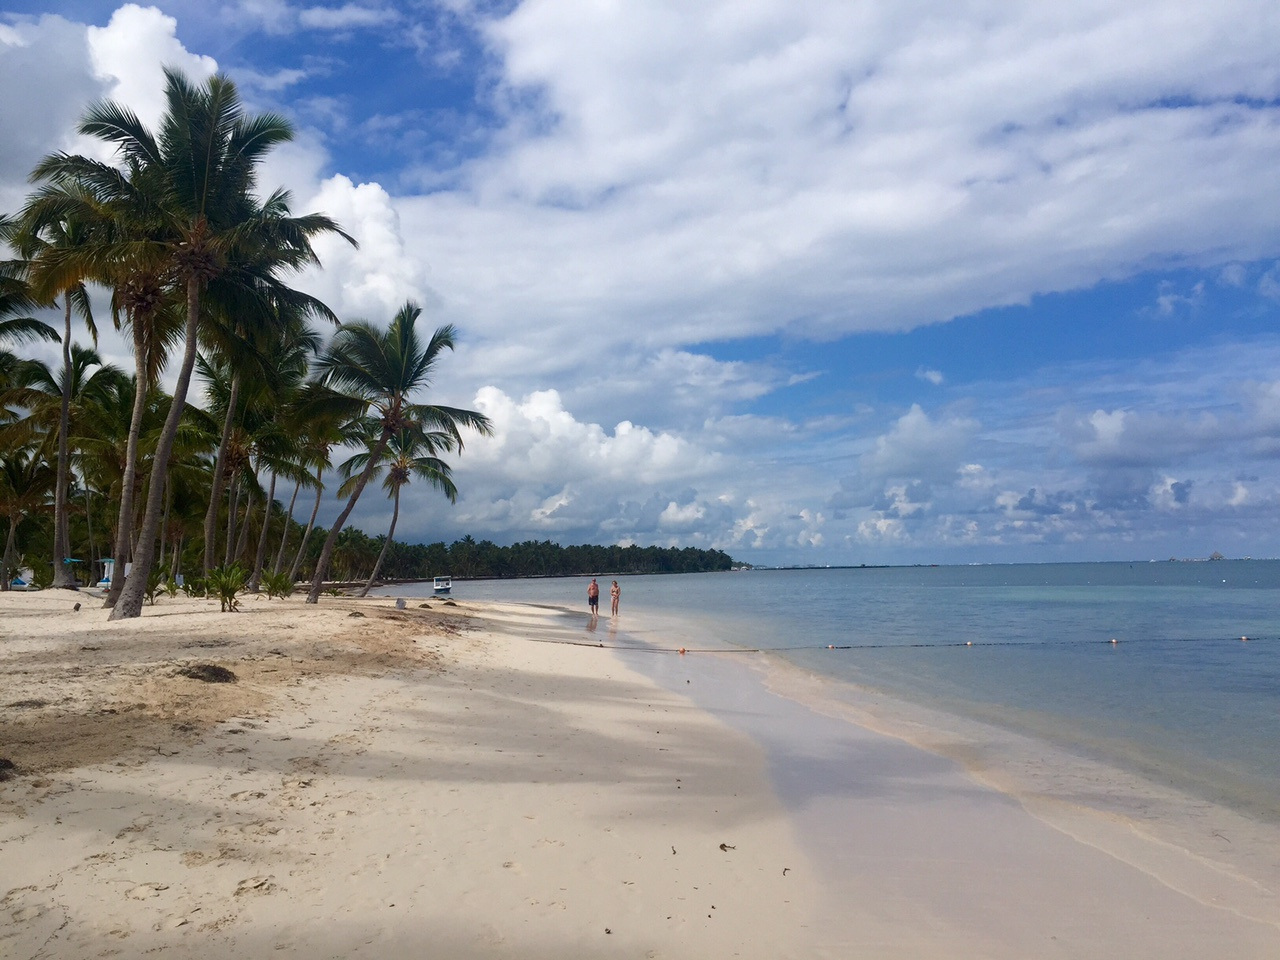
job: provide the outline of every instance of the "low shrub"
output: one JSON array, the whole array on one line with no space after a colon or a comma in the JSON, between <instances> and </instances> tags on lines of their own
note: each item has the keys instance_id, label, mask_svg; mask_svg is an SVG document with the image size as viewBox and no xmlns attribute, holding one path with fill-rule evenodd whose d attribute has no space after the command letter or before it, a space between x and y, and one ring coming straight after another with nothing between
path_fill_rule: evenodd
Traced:
<instances>
[{"instance_id":1,"label":"low shrub","mask_svg":"<svg viewBox=\"0 0 1280 960\"><path fill-rule=\"evenodd\" d=\"M247 572L239 563L216 568L210 572L207 584L207 592L219 598L222 612L237 612L239 608L238 593L244 589L247 578Z\"/></svg>"},{"instance_id":2,"label":"low shrub","mask_svg":"<svg viewBox=\"0 0 1280 960\"><path fill-rule=\"evenodd\" d=\"M281 598L290 596L294 591L295 585L287 572L282 571L278 573L264 572L261 577L261 586L266 592L269 598Z\"/></svg>"}]
</instances>

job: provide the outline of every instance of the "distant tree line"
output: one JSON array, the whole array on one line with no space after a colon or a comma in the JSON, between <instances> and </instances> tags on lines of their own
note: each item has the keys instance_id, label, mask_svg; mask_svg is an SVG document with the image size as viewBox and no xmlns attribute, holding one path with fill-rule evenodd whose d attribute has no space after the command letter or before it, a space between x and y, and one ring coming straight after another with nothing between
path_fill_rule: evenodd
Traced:
<instances>
[{"instance_id":1,"label":"distant tree line","mask_svg":"<svg viewBox=\"0 0 1280 960\"><path fill-rule=\"evenodd\" d=\"M736 564L724 551L685 547L573 545L563 546L549 540L529 540L505 546L467 536L452 543L409 544L392 541L381 566L381 580L417 580L446 575L461 579L569 576L603 573L616 574L643 574L727 571ZM353 581L367 576L386 542L384 536L370 537L356 528L348 528L340 534L331 572L335 578Z\"/></svg>"}]
</instances>

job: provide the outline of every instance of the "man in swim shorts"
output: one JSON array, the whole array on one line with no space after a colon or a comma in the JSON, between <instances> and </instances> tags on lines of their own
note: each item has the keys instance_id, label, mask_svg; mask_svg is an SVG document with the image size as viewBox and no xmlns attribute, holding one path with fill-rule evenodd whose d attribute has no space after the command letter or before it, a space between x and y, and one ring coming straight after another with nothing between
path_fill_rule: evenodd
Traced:
<instances>
[{"instance_id":1,"label":"man in swim shorts","mask_svg":"<svg viewBox=\"0 0 1280 960\"><path fill-rule=\"evenodd\" d=\"M588 601L591 613L593 617L598 616L598 607L600 590L596 579L594 577L588 587Z\"/></svg>"}]
</instances>

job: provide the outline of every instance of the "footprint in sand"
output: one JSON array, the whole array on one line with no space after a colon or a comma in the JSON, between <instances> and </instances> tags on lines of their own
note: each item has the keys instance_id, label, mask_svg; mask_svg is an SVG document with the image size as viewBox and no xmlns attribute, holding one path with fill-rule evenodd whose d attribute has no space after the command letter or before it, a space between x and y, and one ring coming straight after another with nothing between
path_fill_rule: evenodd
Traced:
<instances>
[{"instance_id":1,"label":"footprint in sand","mask_svg":"<svg viewBox=\"0 0 1280 960\"><path fill-rule=\"evenodd\" d=\"M130 834L141 833L150 827L153 819L149 817L139 817L133 821L130 825L120 830L116 835L115 839L123 839Z\"/></svg>"},{"instance_id":2,"label":"footprint in sand","mask_svg":"<svg viewBox=\"0 0 1280 960\"><path fill-rule=\"evenodd\" d=\"M260 820L240 825L237 829L242 834L253 836L273 836L278 834L282 831L282 826L264 820Z\"/></svg>"},{"instance_id":3,"label":"footprint in sand","mask_svg":"<svg viewBox=\"0 0 1280 960\"><path fill-rule=\"evenodd\" d=\"M167 884L156 882L150 882L137 885L126 891L125 896L131 899L138 900L143 900L155 897L161 892L169 888Z\"/></svg>"},{"instance_id":4,"label":"footprint in sand","mask_svg":"<svg viewBox=\"0 0 1280 960\"><path fill-rule=\"evenodd\" d=\"M256 876L239 881L233 895L236 896L268 894L275 890L276 885L272 882L273 876Z\"/></svg>"}]
</instances>

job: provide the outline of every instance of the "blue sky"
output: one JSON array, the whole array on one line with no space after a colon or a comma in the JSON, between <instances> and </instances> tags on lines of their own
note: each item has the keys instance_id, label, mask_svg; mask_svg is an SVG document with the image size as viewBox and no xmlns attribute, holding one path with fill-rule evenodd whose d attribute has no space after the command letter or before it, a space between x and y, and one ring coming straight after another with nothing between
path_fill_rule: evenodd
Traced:
<instances>
[{"instance_id":1,"label":"blue sky","mask_svg":"<svg viewBox=\"0 0 1280 960\"><path fill-rule=\"evenodd\" d=\"M359 252L324 247L325 268L298 279L343 315L385 321L409 297L424 304L430 322L456 322L463 339L436 386L441 401L480 407L496 421L497 437L470 443L455 465L462 496L453 508L427 490L410 490L399 527L405 539L489 538L714 546L756 563L902 563L1280 555L1280 58L1280 10L1266 2L1022 3L747 0L631 4L561 0L312 3L61 3L57 10L0 0L0 82L11 94L0 103L0 210L20 205L26 171L48 149L93 149L74 135L74 121L94 98L114 96L154 119L161 64L231 75L254 110L284 111L300 135L269 162L265 182L291 188L297 209L328 211L362 241ZM388 505L371 496L353 521L373 532L389 521ZM122 363L124 348L108 338L103 350Z\"/></svg>"}]
</instances>

